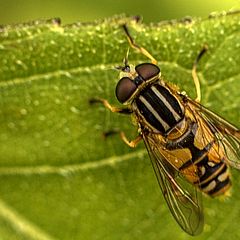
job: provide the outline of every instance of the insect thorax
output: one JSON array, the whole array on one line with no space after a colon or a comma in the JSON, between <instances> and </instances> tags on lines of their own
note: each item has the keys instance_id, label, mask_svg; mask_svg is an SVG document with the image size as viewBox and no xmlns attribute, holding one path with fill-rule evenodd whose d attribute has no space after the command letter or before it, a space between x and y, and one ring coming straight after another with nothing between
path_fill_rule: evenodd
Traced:
<instances>
[{"instance_id":1,"label":"insect thorax","mask_svg":"<svg viewBox=\"0 0 240 240\"><path fill-rule=\"evenodd\" d=\"M133 109L136 115L142 120L142 124L146 126L155 132L159 132L164 135L172 130L178 124L184 119L184 106L179 100L177 96L171 92L172 91L158 82L153 84L142 90L133 103Z\"/></svg>"}]
</instances>

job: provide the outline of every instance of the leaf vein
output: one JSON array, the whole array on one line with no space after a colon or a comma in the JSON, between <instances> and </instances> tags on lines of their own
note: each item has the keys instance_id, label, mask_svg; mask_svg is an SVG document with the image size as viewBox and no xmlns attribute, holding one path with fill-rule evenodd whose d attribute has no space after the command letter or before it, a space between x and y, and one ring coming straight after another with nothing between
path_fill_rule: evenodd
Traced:
<instances>
[{"instance_id":1,"label":"leaf vein","mask_svg":"<svg viewBox=\"0 0 240 240\"><path fill-rule=\"evenodd\" d=\"M135 151L132 153L128 153L124 155L118 156L112 156L108 158L97 161L84 163L67 165L63 166L49 166L47 165L31 167L27 166L11 167L0 167L0 176L7 175L34 175L55 174L66 175L70 173L73 173L86 170L95 169L106 166L114 166L115 164L123 162L129 160L133 158L140 158L146 154L145 148L141 150Z\"/></svg>"},{"instance_id":2,"label":"leaf vein","mask_svg":"<svg viewBox=\"0 0 240 240\"><path fill-rule=\"evenodd\" d=\"M0 200L0 217L2 218L12 225L12 226L17 232L21 232L24 235L31 239L36 240L53 240L57 238L55 238L51 236L47 233L34 224L32 223L20 214L15 210L9 206L1 199Z\"/></svg>"},{"instance_id":3,"label":"leaf vein","mask_svg":"<svg viewBox=\"0 0 240 240\"><path fill-rule=\"evenodd\" d=\"M80 73L85 72L90 72L98 70L103 70L103 71L112 69L112 71L117 64L118 63L112 63L108 64L97 64L92 66L82 67L78 67L72 68L68 70L62 70L60 69L55 71L32 75L27 77L17 78L16 78L9 80L1 80L0 83L0 88L8 87L26 83L34 81L36 81L44 79L49 79L53 77L60 76L66 76L70 78L72 74ZM173 65L182 69L190 73L192 71L190 70L185 68L175 62L161 61L160 64Z\"/></svg>"}]
</instances>

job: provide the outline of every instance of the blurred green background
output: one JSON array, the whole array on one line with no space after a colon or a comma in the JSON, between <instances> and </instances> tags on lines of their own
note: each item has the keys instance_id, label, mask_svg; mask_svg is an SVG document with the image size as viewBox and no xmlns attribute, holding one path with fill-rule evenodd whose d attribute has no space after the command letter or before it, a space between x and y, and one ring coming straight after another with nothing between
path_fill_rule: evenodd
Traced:
<instances>
[{"instance_id":1,"label":"blurred green background","mask_svg":"<svg viewBox=\"0 0 240 240\"><path fill-rule=\"evenodd\" d=\"M78 21L90 21L107 17L117 14L124 13L131 15L139 15L143 16L145 22L156 22L160 20L180 18L187 16L195 16L206 17L210 12L236 9L240 9L240 0L176 0L172 1L166 0L140 0L136 1L122 0L121 1L117 0L70 0L66 1L60 0L23 0L25 1L17 0L0 0L0 24L4 24L24 22L35 19L49 18L56 17L60 17L63 23L70 23Z\"/></svg>"}]
</instances>

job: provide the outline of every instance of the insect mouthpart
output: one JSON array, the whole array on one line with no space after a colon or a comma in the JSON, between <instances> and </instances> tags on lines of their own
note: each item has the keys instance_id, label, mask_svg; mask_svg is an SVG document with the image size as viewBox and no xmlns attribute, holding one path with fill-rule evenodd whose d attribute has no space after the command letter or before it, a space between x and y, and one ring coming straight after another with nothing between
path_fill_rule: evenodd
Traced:
<instances>
[{"instance_id":1,"label":"insect mouthpart","mask_svg":"<svg viewBox=\"0 0 240 240\"><path fill-rule=\"evenodd\" d=\"M130 67L129 65L125 65L123 66L116 66L115 69L120 70L120 71L130 73L131 68Z\"/></svg>"}]
</instances>

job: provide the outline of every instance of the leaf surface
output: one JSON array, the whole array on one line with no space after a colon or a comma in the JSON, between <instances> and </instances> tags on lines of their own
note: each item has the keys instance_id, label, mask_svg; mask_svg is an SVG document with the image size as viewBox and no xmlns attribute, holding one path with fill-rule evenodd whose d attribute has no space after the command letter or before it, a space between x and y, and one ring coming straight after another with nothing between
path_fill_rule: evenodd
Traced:
<instances>
[{"instance_id":1,"label":"leaf surface","mask_svg":"<svg viewBox=\"0 0 240 240\"><path fill-rule=\"evenodd\" d=\"M120 25L126 21L136 42L147 49L158 61L164 79L177 85L194 98L195 90L191 75L192 64L205 43L210 49L199 63L198 70L202 88L202 103L239 127L240 117L240 70L240 14L236 13L207 19L147 25L136 23L129 18L119 17L88 24L77 23L72 25L62 26L57 19L49 21L38 21L20 25L3 27L0 31L0 198L0 235L2 240L23 239L151 239L191 239L175 223L161 196L148 156L143 144L134 149L130 149L116 136L103 139L102 132L113 129L123 129L131 139L137 134L137 129L132 124L130 118L111 113L102 106L89 106L89 99L96 96L108 99L112 104L117 104L114 94L118 73L113 67L120 66L129 46ZM240 198L238 172L234 172L232 197L224 201L214 199L204 198L206 224L204 233L195 239L236 239L240 237L240 233L238 225L240 213L238 205ZM129 62L135 64L149 60L130 48Z\"/></svg>"}]
</instances>

